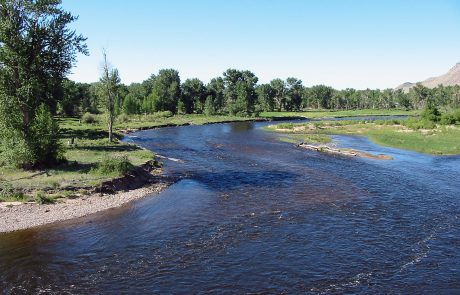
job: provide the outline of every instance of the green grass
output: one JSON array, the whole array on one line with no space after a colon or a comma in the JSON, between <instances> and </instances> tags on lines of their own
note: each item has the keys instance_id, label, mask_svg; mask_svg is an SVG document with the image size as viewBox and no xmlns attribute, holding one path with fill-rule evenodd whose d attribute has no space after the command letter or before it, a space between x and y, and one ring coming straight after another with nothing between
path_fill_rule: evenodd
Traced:
<instances>
[{"instance_id":1,"label":"green grass","mask_svg":"<svg viewBox=\"0 0 460 295\"><path fill-rule=\"evenodd\" d=\"M261 117L268 118L293 117L301 117L313 119L318 118L348 117L363 116L387 116L394 115L392 116L400 115L413 116L419 114L419 111L393 110L362 109L364 110L354 110L332 111L328 110L320 111L316 110L300 112L264 112L260 114Z\"/></svg>"},{"instance_id":2,"label":"green grass","mask_svg":"<svg viewBox=\"0 0 460 295\"><path fill-rule=\"evenodd\" d=\"M325 136L334 134L341 135L359 135L366 136L372 141L381 145L420 152L428 154L449 155L460 154L460 125L436 126L431 129L409 128L405 125L412 126L413 122L409 124L403 120L399 122L394 120L382 120L373 122L357 121L326 121L285 125L280 124L269 126L266 129L270 131L280 132L286 134L298 136L303 135L321 135Z\"/></svg>"},{"instance_id":3,"label":"green grass","mask_svg":"<svg viewBox=\"0 0 460 295\"><path fill-rule=\"evenodd\" d=\"M219 115L209 116L201 114L185 115L177 115L169 117L163 117L154 114L150 115L133 115L129 116L121 115L114 125L114 130L119 132L122 131L137 129L147 129L167 126L194 125L201 125L211 123L215 123L233 121L246 121L253 120L254 118L234 116L229 116ZM105 133L107 127L106 126L104 115L96 115L97 123L93 124L82 123L79 118L59 118L61 128L73 130L77 133L86 133L89 135L96 136L101 132Z\"/></svg>"}]
</instances>

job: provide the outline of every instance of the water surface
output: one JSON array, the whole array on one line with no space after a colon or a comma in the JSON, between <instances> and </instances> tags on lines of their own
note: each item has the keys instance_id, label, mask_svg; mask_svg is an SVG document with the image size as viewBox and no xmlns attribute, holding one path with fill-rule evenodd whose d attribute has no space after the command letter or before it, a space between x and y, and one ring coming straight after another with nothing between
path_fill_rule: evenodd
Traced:
<instances>
[{"instance_id":1,"label":"water surface","mask_svg":"<svg viewBox=\"0 0 460 295\"><path fill-rule=\"evenodd\" d=\"M159 195L146 198L123 207L80 219L9 234L0 235L0 288L5 294L38 293L64 294L163 293L343 293L372 294L460 293L460 156L439 157L379 146L362 137L335 136L338 145L393 156L395 160L390 161L332 156L295 148L292 144L277 141L275 134L265 132L260 128L268 123L239 123L165 128L134 133L127 139L177 161L165 160L165 173L181 177L180 181Z\"/></svg>"}]
</instances>

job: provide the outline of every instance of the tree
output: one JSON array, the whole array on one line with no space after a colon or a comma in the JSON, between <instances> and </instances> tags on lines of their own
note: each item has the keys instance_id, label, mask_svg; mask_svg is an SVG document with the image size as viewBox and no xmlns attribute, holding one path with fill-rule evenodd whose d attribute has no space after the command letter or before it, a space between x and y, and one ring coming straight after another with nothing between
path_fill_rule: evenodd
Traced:
<instances>
[{"instance_id":1,"label":"tree","mask_svg":"<svg viewBox=\"0 0 460 295\"><path fill-rule=\"evenodd\" d=\"M258 101L260 108L264 111L270 111L270 112L274 111L275 106L274 95L274 91L270 84L262 84L258 86L257 85L256 92L258 97Z\"/></svg>"},{"instance_id":2,"label":"tree","mask_svg":"<svg viewBox=\"0 0 460 295\"><path fill-rule=\"evenodd\" d=\"M202 81L197 78L188 79L182 84L181 89L182 91L181 100L184 105L185 109L185 113L190 114L195 111L198 113L203 113L205 107L205 103L207 96L207 91Z\"/></svg>"},{"instance_id":3,"label":"tree","mask_svg":"<svg viewBox=\"0 0 460 295\"><path fill-rule=\"evenodd\" d=\"M212 100L214 105L214 111L217 113L222 113L224 112L225 104L226 104L225 99L225 83L223 78L219 77L215 78L213 78L207 86L207 92L212 96Z\"/></svg>"},{"instance_id":4,"label":"tree","mask_svg":"<svg viewBox=\"0 0 460 295\"><path fill-rule=\"evenodd\" d=\"M409 95L411 98L413 102L413 104L416 108L420 109L426 106L429 99L431 98L431 92L433 91L419 83L416 84L416 85L409 90Z\"/></svg>"},{"instance_id":5,"label":"tree","mask_svg":"<svg viewBox=\"0 0 460 295\"><path fill-rule=\"evenodd\" d=\"M117 69L112 69L109 65L107 59L106 53L104 50L103 55L103 75L100 80L103 86L103 91L105 99L105 104L107 112L108 128L108 137L110 142L114 141L113 140L113 124L115 120L116 115L115 108L115 103L117 99L118 94L117 93L120 82L120 78Z\"/></svg>"},{"instance_id":6,"label":"tree","mask_svg":"<svg viewBox=\"0 0 460 295\"><path fill-rule=\"evenodd\" d=\"M179 74L176 70L170 69L163 69L159 71L158 77L157 75L153 82L153 86L151 94L147 98L148 101L150 101L152 107L152 111L171 111L174 115L177 110L177 105L181 95L180 83L180 79Z\"/></svg>"},{"instance_id":7,"label":"tree","mask_svg":"<svg viewBox=\"0 0 460 295\"><path fill-rule=\"evenodd\" d=\"M274 96L273 98L275 102L275 107L276 107L278 111L280 111L285 108L286 100L286 86L284 81L280 79L275 79L270 82L270 85L274 92Z\"/></svg>"},{"instance_id":8,"label":"tree","mask_svg":"<svg viewBox=\"0 0 460 295\"><path fill-rule=\"evenodd\" d=\"M229 113L233 115L249 115L253 113L255 104L257 97L255 91L255 89L258 79L251 71L241 71L233 69L228 69L224 74L225 89L224 94L226 101L226 108Z\"/></svg>"},{"instance_id":9,"label":"tree","mask_svg":"<svg viewBox=\"0 0 460 295\"><path fill-rule=\"evenodd\" d=\"M316 103L318 109L322 108L326 109L330 109L331 108L331 104L334 93L334 91L331 87L323 85L318 85L311 87L309 91L309 99L314 103Z\"/></svg>"},{"instance_id":10,"label":"tree","mask_svg":"<svg viewBox=\"0 0 460 295\"><path fill-rule=\"evenodd\" d=\"M294 110L299 112L302 101L302 97L303 89L302 81L298 79L290 77L291 78L287 78L286 82L287 90L286 92L287 96L286 109L290 111Z\"/></svg>"},{"instance_id":11,"label":"tree","mask_svg":"<svg viewBox=\"0 0 460 295\"><path fill-rule=\"evenodd\" d=\"M36 117L40 106L44 104L43 108L55 112L57 103L62 97L62 82L76 61L76 53L80 52L84 54L88 53L84 43L86 39L67 27L78 18L60 8L61 0L23 0L19 1L11 0L0 0L0 100L5 112L0 116L1 124L15 129L0 133L2 144L14 144L20 141L23 145L21 149L29 156L22 159L17 159L16 165L25 167L34 166L54 162L59 159L50 156L59 154L52 152L47 157L41 153L36 141L38 129L31 128L37 121ZM48 116L49 112L43 111L43 117ZM15 139L11 141L10 134L15 134ZM55 149L54 145L50 145L49 149ZM56 133L51 137L57 137Z\"/></svg>"}]
</instances>

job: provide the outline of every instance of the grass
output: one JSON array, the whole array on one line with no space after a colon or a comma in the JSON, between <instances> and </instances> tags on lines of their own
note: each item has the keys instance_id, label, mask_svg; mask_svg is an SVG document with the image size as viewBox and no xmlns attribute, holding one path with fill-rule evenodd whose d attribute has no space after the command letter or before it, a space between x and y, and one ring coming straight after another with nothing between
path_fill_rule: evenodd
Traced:
<instances>
[{"instance_id":1,"label":"grass","mask_svg":"<svg viewBox=\"0 0 460 295\"><path fill-rule=\"evenodd\" d=\"M264 112L260 114L261 117L268 118L294 117L302 117L311 119L322 118L348 117L363 116L395 116L404 115L408 116L419 115L419 111L393 110L362 109L364 110L349 110L335 111L327 110L321 111L315 110L299 112Z\"/></svg>"},{"instance_id":2,"label":"grass","mask_svg":"<svg viewBox=\"0 0 460 295\"><path fill-rule=\"evenodd\" d=\"M372 141L381 145L420 152L428 154L449 155L460 154L460 125L448 125L446 126L436 125L431 129L420 129L417 124L412 128L406 127L414 125L413 120L409 122L394 120L381 120L379 121L325 121L309 123L291 124L281 124L269 126L266 129L270 131L280 132L291 136L322 135L324 136L336 134L341 135L361 135L366 136ZM319 141L314 139L309 143L322 143Z\"/></svg>"},{"instance_id":3,"label":"grass","mask_svg":"<svg viewBox=\"0 0 460 295\"><path fill-rule=\"evenodd\" d=\"M114 124L115 138L114 142L109 142L104 115L94 115L95 123L83 123L80 118L58 118L58 122L61 129L61 140L66 149L65 156L68 162L49 169L33 171L18 169L10 166L0 165L0 202L11 201L19 201L23 202L33 200L39 203L53 202L57 199L71 197L77 195L85 194L91 189L98 186L103 182L110 180L130 171L133 167L141 165L150 160L154 159L154 153L134 145L122 142L122 131L127 130L153 128L165 126L193 124L197 125L217 122L250 120L252 118L229 116L181 115L173 116L163 113L162 114L146 115L123 116Z\"/></svg>"}]
</instances>

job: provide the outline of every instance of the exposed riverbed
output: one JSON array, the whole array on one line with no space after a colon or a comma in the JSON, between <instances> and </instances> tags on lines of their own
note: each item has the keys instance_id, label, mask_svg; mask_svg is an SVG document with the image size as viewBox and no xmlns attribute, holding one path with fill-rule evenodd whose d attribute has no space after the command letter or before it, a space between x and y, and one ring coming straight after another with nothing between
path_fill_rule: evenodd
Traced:
<instances>
[{"instance_id":1,"label":"exposed riverbed","mask_svg":"<svg viewBox=\"0 0 460 295\"><path fill-rule=\"evenodd\" d=\"M460 292L460 156L432 156L378 146L363 137L333 136L338 146L393 156L394 160L390 161L332 156L296 148L291 144L278 141L276 135L262 130L266 122L244 122L240 123L166 128L132 133L128 139L173 160L165 160L165 173L183 178L155 198L145 198L123 207L79 219L18 232L0 235L0 289L5 293L37 293L41 291L58 294L133 293L243 293L247 292L290 293L407 293Z\"/></svg>"}]
</instances>

